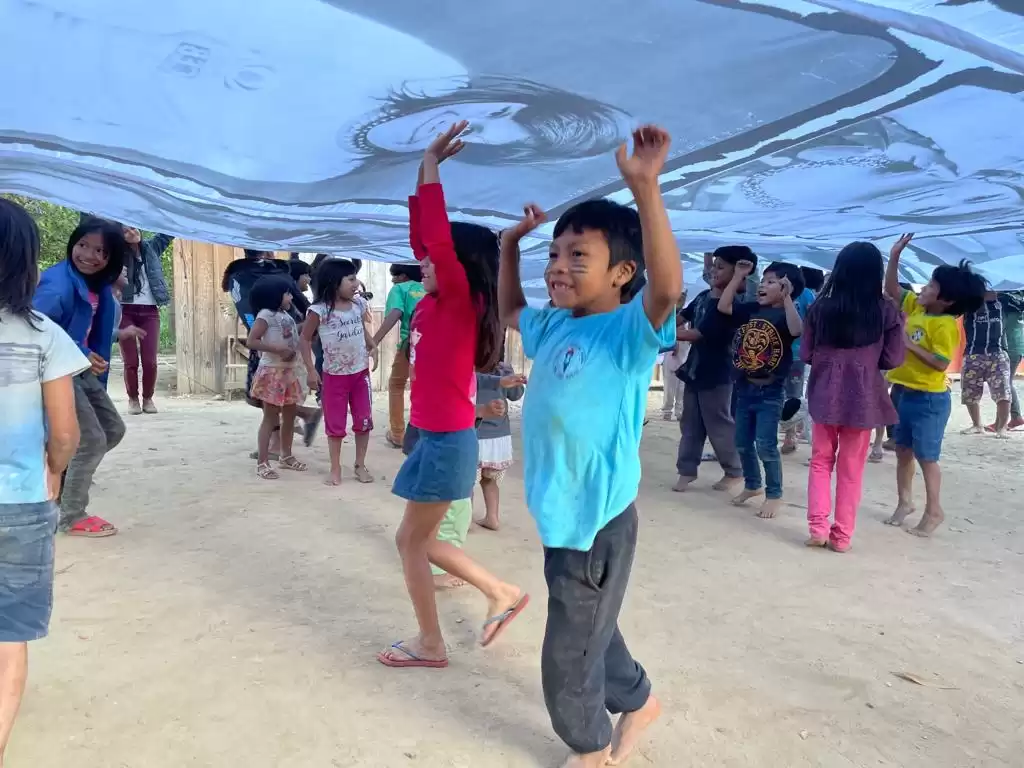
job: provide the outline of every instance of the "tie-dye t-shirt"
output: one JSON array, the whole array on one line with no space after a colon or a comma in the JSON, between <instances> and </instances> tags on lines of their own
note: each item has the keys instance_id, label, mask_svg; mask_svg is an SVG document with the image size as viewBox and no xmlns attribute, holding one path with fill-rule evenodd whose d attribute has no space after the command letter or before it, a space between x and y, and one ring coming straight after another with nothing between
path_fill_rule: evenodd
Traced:
<instances>
[{"instance_id":1,"label":"tie-dye t-shirt","mask_svg":"<svg viewBox=\"0 0 1024 768\"><path fill-rule=\"evenodd\" d=\"M0 402L4 403L0 411L0 504L26 504L46 501L45 460L46 426L42 395L42 384L65 376L77 374L89 368L89 363L78 347L64 331L46 316L36 314L33 327L24 319L0 310Z\"/></svg>"}]
</instances>

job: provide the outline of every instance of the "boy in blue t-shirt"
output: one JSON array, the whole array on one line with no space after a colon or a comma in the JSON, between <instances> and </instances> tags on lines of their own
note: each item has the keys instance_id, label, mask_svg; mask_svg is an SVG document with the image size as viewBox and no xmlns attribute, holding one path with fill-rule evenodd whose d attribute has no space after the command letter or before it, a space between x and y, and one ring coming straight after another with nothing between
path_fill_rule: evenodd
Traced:
<instances>
[{"instance_id":1,"label":"boy in blue t-shirt","mask_svg":"<svg viewBox=\"0 0 1024 768\"><path fill-rule=\"evenodd\" d=\"M556 223L545 278L553 306L540 310L528 308L519 282L518 241L543 221L545 215L535 206L526 206L524 220L503 234L499 275L499 303L504 321L521 332L525 354L534 361L523 411L524 476L528 508L535 519L544 548L544 571L549 590L548 618L542 653L542 685L554 730L574 752L565 765L577 768L623 762L660 711L645 671L631 656L617 624L634 556L638 526L635 505L641 473L639 447L648 389L659 349L675 342L674 306L682 290L682 263L660 193L658 178L669 148L669 135L657 127L645 126L635 132L632 156L621 146L615 159L636 203L636 211L605 199L589 200L566 211ZM621 715L613 732L608 712Z\"/></svg>"}]
</instances>

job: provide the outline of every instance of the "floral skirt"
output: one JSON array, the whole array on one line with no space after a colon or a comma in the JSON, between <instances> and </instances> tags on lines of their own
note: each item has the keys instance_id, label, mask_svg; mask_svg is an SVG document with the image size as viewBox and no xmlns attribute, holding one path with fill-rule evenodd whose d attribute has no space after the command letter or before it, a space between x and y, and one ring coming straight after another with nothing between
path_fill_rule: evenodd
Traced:
<instances>
[{"instance_id":1,"label":"floral skirt","mask_svg":"<svg viewBox=\"0 0 1024 768\"><path fill-rule=\"evenodd\" d=\"M254 375L250 391L250 397L254 399L273 406L299 405L305 400L305 393L299 374L302 369L298 367L280 367L260 366Z\"/></svg>"}]
</instances>

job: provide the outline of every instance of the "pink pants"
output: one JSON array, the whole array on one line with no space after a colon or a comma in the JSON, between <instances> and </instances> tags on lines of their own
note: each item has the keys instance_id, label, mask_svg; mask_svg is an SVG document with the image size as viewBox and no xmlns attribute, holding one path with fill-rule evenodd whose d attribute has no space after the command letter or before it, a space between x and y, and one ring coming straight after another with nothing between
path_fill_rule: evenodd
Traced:
<instances>
[{"instance_id":1,"label":"pink pants","mask_svg":"<svg viewBox=\"0 0 1024 768\"><path fill-rule=\"evenodd\" d=\"M839 549L849 547L855 527L858 507L861 499L863 478L872 430L843 427L813 423L812 451L808 482L808 517L810 537L821 540L828 540ZM836 472L835 510L834 521L830 529L829 521L832 510L832 475L834 468Z\"/></svg>"}]
</instances>

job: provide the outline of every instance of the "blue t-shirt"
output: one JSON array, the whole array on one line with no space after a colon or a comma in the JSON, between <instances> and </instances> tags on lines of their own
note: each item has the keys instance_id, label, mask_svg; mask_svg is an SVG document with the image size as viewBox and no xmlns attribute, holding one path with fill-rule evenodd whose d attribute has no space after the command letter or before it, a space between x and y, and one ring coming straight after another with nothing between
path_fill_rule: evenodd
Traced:
<instances>
[{"instance_id":1,"label":"blue t-shirt","mask_svg":"<svg viewBox=\"0 0 1024 768\"><path fill-rule=\"evenodd\" d=\"M806 319L808 310L816 298L816 294L806 287L794 302L799 315L802 320ZM792 344L792 353L794 361L799 361L800 347L800 337L797 337Z\"/></svg>"},{"instance_id":2,"label":"blue t-shirt","mask_svg":"<svg viewBox=\"0 0 1024 768\"><path fill-rule=\"evenodd\" d=\"M639 448L649 386L659 349L671 343L675 336L675 317L671 314L659 331L653 328L646 315L641 294L613 312L574 318L569 310L523 308L519 322L525 355L534 360L523 408L524 481L528 508L536 521L543 546L589 551L598 532L632 503L638 494L641 471Z\"/></svg>"}]
</instances>

